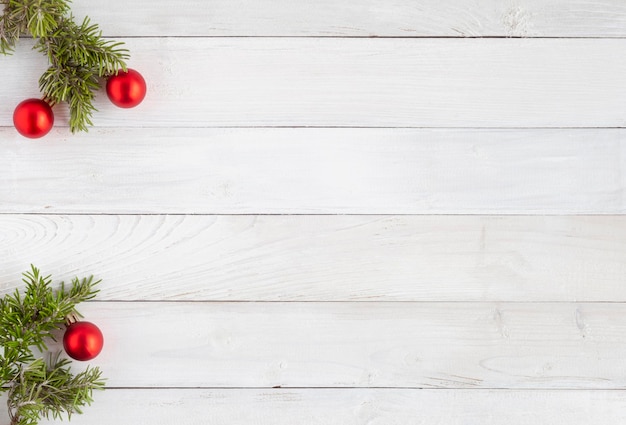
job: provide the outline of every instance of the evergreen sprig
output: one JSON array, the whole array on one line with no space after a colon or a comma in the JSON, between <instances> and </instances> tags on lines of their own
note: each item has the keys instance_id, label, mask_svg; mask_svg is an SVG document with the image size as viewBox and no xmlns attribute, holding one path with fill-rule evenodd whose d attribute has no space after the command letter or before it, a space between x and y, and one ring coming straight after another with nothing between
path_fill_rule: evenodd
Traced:
<instances>
[{"instance_id":1,"label":"evergreen sprig","mask_svg":"<svg viewBox=\"0 0 626 425\"><path fill-rule=\"evenodd\" d=\"M78 303L94 298L98 291L94 288L99 282L90 277L80 280L75 278L68 289L62 282L59 290L53 290L50 276L43 277L37 268L31 265L31 271L24 273L25 293L21 294L19 290L0 299L0 394L6 392L11 425L34 425L42 418L60 418L62 414L81 413L81 407L92 403L92 391L105 387L98 367L89 368L73 376L69 368L70 360L61 359L58 354L49 356L48 359L36 358L33 349L43 352L48 351L46 341L53 338L53 333L63 328L67 315L80 315L76 309Z\"/></svg>"},{"instance_id":2,"label":"evergreen sprig","mask_svg":"<svg viewBox=\"0 0 626 425\"><path fill-rule=\"evenodd\" d=\"M0 19L0 54L12 54L20 35L29 35L37 40L33 47L47 56L50 66L39 79L39 86L46 100L52 104L68 102L70 111L70 128L72 132L87 131L89 125L93 125L91 118L96 109L93 105L94 94L101 87L101 79L116 74L119 69L127 70L125 61L129 58L128 50L123 47L123 43L104 39L97 24L92 24L87 16L80 25L75 22L70 10L69 0L0 0L0 5L4 5L3 15Z\"/></svg>"}]
</instances>

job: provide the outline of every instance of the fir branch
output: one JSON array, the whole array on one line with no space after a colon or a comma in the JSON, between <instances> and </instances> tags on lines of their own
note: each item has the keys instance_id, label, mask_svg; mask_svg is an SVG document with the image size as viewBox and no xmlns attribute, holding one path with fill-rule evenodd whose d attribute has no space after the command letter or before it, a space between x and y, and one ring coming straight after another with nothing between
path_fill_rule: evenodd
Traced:
<instances>
[{"instance_id":1,"label":"fir branch","mask_svg":"<svg viewBox=\"0 0 626 425\"><path fill-rule=\"evenodd\" d=\"M67 316L74 315L80 316L76 309L76 304L94 298L98 291L94 288L100 281L94 281L92 277L82 279L74 278L68 288L62 281L58 290L53 290L50 276L42 276L37 268L31 265L31 271L24 273L23 278L26 288L23 294L19 290L0 298L0 379L0 393L7 392L11 425L35 425L41 417L59 418L63 414L81 413L81 408L92 401L92 390L104 388L100 370L96 368L90 368L76 375L72 375L69 368L69 360L59 358L58 354L47 361L41 358L35 358L32 351L33 346L42 352L47 350L46 340L52 338L55 330L62 329Z\"/></svg>"},{"instance_id":2,"label":"fir branch","mask_svg":"<svg viewBox=\"0 0 626 425\"><path fill-rule=\"evenodd\" d=\"M68 18L60 18L58 28L40 37L40 41L36 47L48 56L50 63L56 66L64 65L75 67L82 67L97 70L97 75L101 77L113 74L120 68L125 69L125 60L129 57L128 50L121 47L123 43L103 39L101 32L97 24L91 24L90 19L86 16L80 26L75 23L71 14Z\"/></svg>"},{"instance_id":3,"label":"fir branch","mask_svg":"<svg viewBox=\"0 0 626 425\"><path fill-rule=\"evenodd\" d=\"M48 100L53 103L68 102L70 110L70 128L72 132L81 131L87 131L89 125L93 125L91 118L94 111L93 101L96 91L100 88L99 77L104 77L116 73L120 68L126 70L125 60L129 57L128 51L119 46L123 44L104 40L97 25L92 25L87 17L80 26L76 25L71 17L62 20L55 32L45 37L41 37L35 47L47 55L52 66L46 70L39 80L40 89Z\"/></svg>"},{"instance_id":4,"label":"fir branch","mask_svg":"<svg viewBox=\"0 0 626 425\"><path fill-rule=\"evenodd\" d=\"M9 4L13 18L23 22L31 35L36 38L44 36L57 28L58 22L68 13L70 9L68 0L10 0Z\"/></svg>"},{"instance_id":5,"label":"fir branch","mask_svg":"<svg viewBox=\"0 0 626 425\"><path fill-rule=\"evenodd\" d=\"M51 356L47 364L43 359L37 359L22 370L17 376L14 384L8 391L8 403L11 425L32 425L37 423L41 417L46 418L60 419L64 413L70 418L73 413L81 414L84 406L91 404L93 391L103 389L104 385L99 368L88 368L84 371L76 375L72 375L69 366L70 362L66 359L59 359L58 352L55 356Z\"/></svg>"},{"instance_id":6,"label":"fir branch","mask_svg":"<svg viewBox=\"0 0 626 425\"><path fill-rule=\"evenodd\" d=\"M31 271L24 273L23 281L26 285L26 290L23 298L17 289L13 295L8 295L0 300L0 345L7 347L12 347L11 343L19 342L18 350L25 351L32 345L41 350L47 349L44 340L51 337L54 330L61 329L66 317L72 313L77 314L75 307L78 303L94 298L98 291L93 288L99 282L93 282L93 277L81 280L75 278L69 291L66 290L63 281L59 291L52 291L50 276L43 277L37 268L31 265Z\"/></svg>"},{"instance_id":7,"label":"fir branch","mask_svg":"<svg viewBox=\"0 0 626 425\"><path fill-rule=\"evenodd\" d=\"M2 17L0 17L0 53L5 55L12 53L17 42L21 34L26 31L25 24L17 17L12 12L9 0L0 0L0 5L4 4L3 13Z\"/></svg>"},{"instance_id":8,"label":"fir branch","mask_svg":"<svg viewBox=\"0 0 626 425\"><path fill-rule=\"evenodd\" d=\"M34 48L45 54L48 58L50 66L39 79L39 85L45 99L52 104L68 102L70 110L70 128L72 132L85 131L92 125L91 117L96 110L93 105L94 95L101 85L100 79L117 73L119 69L127 70L125 61L129 58L128 50L122 47L123 43L104 39L98 25L91 23L87 16L79 26L70 13L69 0L0 0L0 5L4 4L4 10L0 20L0 54L11 54L20 35L28 34L37 40Z\"/></svg>"}]
</instances>

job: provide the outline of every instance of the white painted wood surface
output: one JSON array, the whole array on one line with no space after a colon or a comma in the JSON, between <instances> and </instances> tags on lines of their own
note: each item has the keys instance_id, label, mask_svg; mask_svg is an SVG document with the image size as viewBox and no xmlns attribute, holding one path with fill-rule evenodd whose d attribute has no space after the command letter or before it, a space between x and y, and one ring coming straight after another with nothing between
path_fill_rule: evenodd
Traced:
<instances>
[{"instance_id":1,"label":"white painted wood surface","mask_svg":"<svg viewBox=\"0 0 626 425\"><path fill-rule=\"evenodd\" d=\"M187 0L182 4L162 0L140 1L110 0L106 2L76 1L72 6L77 16L88 15L101 24L108 36L223 36L374 37L499 37L626 37L626 6L622 0L422 0L361 0L357 1L343 0L248 0L235 2L231 0Z\"/></svg>"},{"instance_id":2,"label":"white painted wood surface","mask_svg":"<svg viewBox=\"0 0 626 425\"><path fill-rule=\"evenodd\" d=\"M596 214L620 214L626 212L626 130L474 130L392 129L176 129L96 129L86 135L70 137L65 129L57 130L50 140L26 144L12 129L0 130L7 138L1 141L0 171L4 184L0 186L0 212L79 213L296 214Z\"/></svg>"},{"instance_id":3,"label":"white painted wood surface","mask_svg":"<svg viewBox=\"0 0 626 425\"><path fill-rule=\"evenodd\" d=\"M257 424L290 425L297 423L317 425L360 425L364 424L421 425L437 424L462 425L477 423L488 425L524 425L542 423L557 425L620 424L626 419L626 399L622 391L553 391L435 390L373 389L369 390L335 389L233 389L189 390L167 389L158 390L134 389L130 390L110 390L95 395L96 402L86 410L84 415L72 418L72 424L97 425L108 423L151 425L170 425L174 423L197 424L211 423L222 424ZM7 423L6 415L0 408L0 422ZM67 424L66 420L51 422L51 424Z\"/></svg>"},{"instance_id":4,"label":"white painted wood surface","mask_svg":"<svg viewBox=\"0 0 626 425\"><path fill-rule=\"evenodd\" d=\"M144 72L148 82L148 94L143 104L134 110L116 109L101 92L96 105L100 111L94 118L96 125L106 127L214 127L218 126L419 127L625 127L626 83L626 39L376 39L332 38L186 38L137 38L123 39L134 54L130 65ZM24 40L20 55L1 59L11 84L5 84L4 98L9 105L16 104L26 96L38 95L38 77L46 67L43 55L28 50L30 43ZM13 107L3 107L0 114L0 126L10 125Z\"/></svg>"},{"instance_id":5,"label":"white painted wood surface","mask_svg":"<svg viewBox=\"0 0 626 425\"><path fill-rule=\"evenodd\" d=\"M81 310L109 336L97 362L106 372L110 387L261 388L283 387L414 388L589 389L626 389L626 306L622 303L426 303L341 303L224 303L182 302L118 303L91 303Z\"/></svg>"},{"instance_id":6,"label":"white painted wood surface","mask_svg":"<svg viewBox=\"0 0 626 425\"><path fill-rule=\"evenodd\" d=\"M66 281L90 271L103 279L100 300L275 301L425 301L562 302L583 301L626 302L626 216L247 216L85 215L0 215L0 258L4 259L0 277L0 291L9 293L21 284L15 278L32 262L57 278ZM50 254L63 252L63 262Z\"/></svg>"},{"instance_id":7,"label":"white painted wood surface","mask_svg":"<svg viewBox=\"0 0 626 425\"><path fill-rule=\"evenodd\" d=\"M15 56L0 58L3 87L0 91L0 293L12 291L31 262L60 279L92 273L103 279L101 301L85 305L83 311L106 331L107 349L93 363L103 367L110 386L74 423L101 425L113 423L338 424L623 424L626 417L626 174L626 57L626 5L620 0L423 0L315 0L133 2L81 0L72 5L77 17L88 13L107 35L125 40L134 55L130 64L147 76L149 95L139 109L118 111L99 94L94 128L88 135L69 135L64 108L56 106L57 127L44 141L26 141L11 126L12 107L25 98L39 95L36 84L46 60L23 39ZM0 408L0 424L8 421Z\"/></svg>"}]
</instances>

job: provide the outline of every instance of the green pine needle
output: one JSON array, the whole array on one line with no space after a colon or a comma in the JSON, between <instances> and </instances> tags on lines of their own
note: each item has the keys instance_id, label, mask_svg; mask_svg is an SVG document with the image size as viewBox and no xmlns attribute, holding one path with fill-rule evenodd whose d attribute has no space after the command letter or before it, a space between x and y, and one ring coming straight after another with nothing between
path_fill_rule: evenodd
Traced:
<instances>
[{"instance_id":1,"label":"green pine needle","mask_svg":"<svg viewBox=\"0 0 626 425\"><path fill-rule=\"evenodd\" d=\"M72 132L87 131L89 126L93 125L91 118L96 109L93 104L95 93L101 86L101 79L115 74L121 69L125 71L129 53L122 43L104 39L98 26L91 23L87 16L79 26L70 12L69 0L0 0L0 9L4 4L4 10L0 20L0 54L11 54L20 36L28 34L37 40L34 48L45 54L48 58L50 66L39 79L39 86L46 100L52 104L67 102L70 110L70 128Z\"/></svg>"},{"instance_id":2,"label":"green pine needle","mask_svg":"<svg viewBox=\"0 0 626 425\"><path fill-rule=\"evenodd\" d=\"M23 425L36 424L40 418L62 419L62 414L66 414L70 418L73 413L81 414L84 406L93 403L92 393L94 389L103 389L104 385L99 368L89 368L84 371L73 376L69 367L70 361L52 355L47 362L42 359L38 359L28 365L19 376L13 389L9 391L8 401L12 423Z\"/></svg>"},{"instance_id":3,"label":"green pine needle","mask_svg":"<svg viewBox=\"0 0 626 425\"><path fill-rule=\"evenodd\" d=\"M53 338L53 332L62 329L67 316L73 314L80 316L76 309L78 303L94 298L98 291L94 288L99 282L90 277L82 280L74 279L68 289L62 282L58 290L53 291L50 276L42 276L37 268L31 265L31 271L24 273L24 281L26 288L23 294L17 290L0 298L0 393L6 392L11 425L34 425L42 418L61 418L63 413L70 417L74 413L81 413L82 407L91 403L93 390L105 388L99 368L88 368L83 372L73 375L69 369L70 361L66 359L61 359L58 353L46 359L34 357L33 349L43 352L47 351L46 341Z\"/></svg>"}]
</instances>

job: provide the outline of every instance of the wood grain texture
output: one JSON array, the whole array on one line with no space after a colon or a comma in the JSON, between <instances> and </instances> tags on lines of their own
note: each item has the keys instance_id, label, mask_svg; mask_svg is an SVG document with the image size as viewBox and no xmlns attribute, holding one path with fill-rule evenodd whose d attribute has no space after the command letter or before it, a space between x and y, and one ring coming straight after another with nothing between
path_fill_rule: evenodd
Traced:
<instances>
[{"instance_id":1,"label":"wood grain texture","mask_svg":"<svg viewBox=\"0 0 626 425\"><path fill-rule=\"evenodd\" d=\"M44 141L24 141L12 129L12 107L25 98L41 96L36 83L47 62L23 39L15 56L0 58L3 81L0 130L0 294L12 291L31 261L59 280L91 272L104 279L100 301L83 304L81 311L105 331L105 351L90 364L103 367L109 387L75 424L331 424L450 425L623 424L626 417L626 160L626 4L621 0L422 0L336 0L183 1L83 2L72 5L78 17L88 12L108 35L126 42L132 53L131 67L141 70L149 83L147 99L138 109L117 110L99 93L94 128L88 135L70 136L64 106L54 107L58 126ZM553 39L492 39L464 37L557 37Z\"/></svg>"},{"instance_id":2,"label":"wood grain texture","mask_svg":"<svg viewBox=\"0 0 626 425\"><path fill-rule=\"evenodd\" d=\"M281 214L618 214L626 212L626 132L622 130L467 130L386 129L96 129L86 135L70 137L62 129L47 141L25 142L11 129L0 130L0 211L6 213L102 213Z\"/></svg>"},{"instance_id":3,"label":"wood grain texture","mask_svg":"<svg viewBox=\"0 0 626 425\"><path fill-rule=\"evenodd\" d=\"M626 395L624 391L572 391L410 390L330 389L216 390L135 389L131 390L109 390L95 395L95 403L84 411L84 415L73 417L71 423L77 425L132 424L142 425L201 424L278 425L306 424L315 425L367 425L376 424L399 425L424 425L435 424L458 425L476 424L493 425L584 425L600 423L604 425L622 425L626 417ZM4 409L0 409L0 422L9 423ZM66 424L67 422L44 421L40 424Z\"/></svg>"},{"instance_id":4,"label":"wood grain texture","mask_svg":"<svg viewBox=\"0 0 626 425\"><path fill-rule=\"evenodd\" d=\"M380 36L403 37L480 37L484 36L551 37L626 37L626 6L622 0L606 0L601 2L592 0L520 0L512 1L490 0L389 0L382 2L374 0L317 0L313 2L304 0L258 0L254 1L208 0L185 1L183 6L162 0L125 1L114 0L106 2L80 1L72 5L77 16L88 14L103 27L107 35L120 36L284 36L325 37L334 36L367 37Z\"/></svg>"},{"instance_id":5,"label":"wood grain texture","mask_svg":"<svg viewBox=\"0 0 626 425\"><path fill-rule=\"evenodd\" d=\"M221 126L394 127L626 127L626 54L626 39L356 39L280 38L124 38L134 57L129 66L142 70L148 82L148 94L143 104L132 110L115 108L102 93L95 104L100 111L94 118L95 125L103 127L212 127ZM37 81L46 65L44 56L28 50L30 43L24 39L16 56L2 58L3 75L9 76L4 85L3 104L8 105L0 109L0 126L11 126L12 106L29 96L39 96ZM59 127L67 122L65 113L61 105L57 109Z\"/></svg>"},{"instance_id":6,"label":"wood grain texture","mask_svg":"<svg viewBox=\"0 0 626 425\"><path fill-rule=\"evenodd\" d=\"M626 216L584 217L544 216L220 216L10 215L0 215L0 292L8 293L22 285L19 278L31 262L56 279L66 281L89 272L103 279L99 299L106 300L343 301L626 301Z\"/></svg>"},{"instance_id":7,"label":"wood grain texture","mask_svg":"<svg viewBox=\"0 0 626 425\"><path fill-rule=\"evenodd\" d=\"M534 303L264 303L162 303L127 303L107 302L84 305L81 310L89 320L98 323L106 337L105 348L94 364L101 365L111 387L355 387L565 389L626 389L626 305L619 303Z\"/></svg>"}]
</instances>

